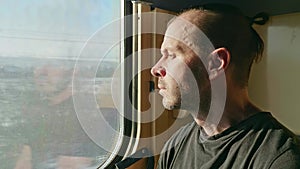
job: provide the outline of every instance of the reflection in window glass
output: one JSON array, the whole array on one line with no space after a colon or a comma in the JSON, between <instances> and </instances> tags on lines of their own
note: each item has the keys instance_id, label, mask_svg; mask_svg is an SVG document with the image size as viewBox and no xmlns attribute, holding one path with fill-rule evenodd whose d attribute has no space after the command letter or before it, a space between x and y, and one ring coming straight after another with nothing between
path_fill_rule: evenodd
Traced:
<instances>
[{"instance_id":1,"label":"reflection in window glass","mask_svg":"<svg viewBox=\"0 0 300 169\"><path fill-rule=\"evenodd\" d=\"M73 105L71 84L74 65L81 48L89 37L98 29L105 24L121 16L120 1L113 0L93 0L89 1L75 0L28 0L24 1L18 0L9 0L0 2L0 87L0 159L1 169L43 169L66 168L94 168L104 162L111 155L92 141L83 130L76 116ZM103 67L100 67L97 73L96 86L98 96L107 95L103 89L108 87L109 80L120 59L120 46L115 46L107 56L109 56ZM112 108L113 103L109 100L100 107L105 117L116 130L120 127L119 120L113 114L117 112Z\"/></svg>"}]
</instances>

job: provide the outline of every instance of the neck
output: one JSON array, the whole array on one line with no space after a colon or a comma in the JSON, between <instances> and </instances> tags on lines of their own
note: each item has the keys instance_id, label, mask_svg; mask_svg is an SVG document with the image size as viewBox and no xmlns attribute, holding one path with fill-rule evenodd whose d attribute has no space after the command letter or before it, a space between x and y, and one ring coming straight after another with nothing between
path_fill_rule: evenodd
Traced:
<instances>
[{"instance_id":1,"label":"neck","mask_svg":"<svg viewBox=\"0 0 300 169\"><path fill-rule=\"evenodd\" d=\"M220 118L219 122L215 122L208 120L207 121L207 116L202 117L204 116L199 115L196 117L194 117L194 119L198 125L202 127L208 136L212 136L220 133L232 126L239 123L244 120L258 112L262 111L255 106L254 106L249 99L248 94L247 88L231 88L233 89L228 89L225 106L222 117ZM198 114L202 114L204 113L200 113ZM218 103L215 104L218 105Z\"/></svg>"}]
</instances>

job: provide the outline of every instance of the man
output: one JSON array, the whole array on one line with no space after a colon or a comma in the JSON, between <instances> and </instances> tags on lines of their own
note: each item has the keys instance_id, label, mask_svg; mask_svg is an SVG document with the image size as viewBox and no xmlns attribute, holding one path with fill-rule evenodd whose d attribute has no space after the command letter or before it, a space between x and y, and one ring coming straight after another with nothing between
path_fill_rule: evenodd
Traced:
<instances>
[{"instance_id":1,"label":"man","mask_svg":"<svg viewBox=\"0 0 300 169\"><path fill-rule=\"evenodd\" d=\"M159 93L163 96L163 106L170 110L179 108L189 110L195 121L183 127L174 134L166 144L159 160L158 169L166 169L201 168L205 169L218 168L264 168L279 169L277 168L293 169L300 168L300 144L295 135L274 119L270 113L264 112L250 101L247 90L248 80L253 61L260 61L263 50L263 42L259 36L252 27L252 23L257 21L246 17L237 9L230 6L213 4L183 12L169 23L163 43L161 47L162 57L152 69L151 73L158 78ZM214 47L211 48L210 41Z\"/></svg>"}]
</instances>

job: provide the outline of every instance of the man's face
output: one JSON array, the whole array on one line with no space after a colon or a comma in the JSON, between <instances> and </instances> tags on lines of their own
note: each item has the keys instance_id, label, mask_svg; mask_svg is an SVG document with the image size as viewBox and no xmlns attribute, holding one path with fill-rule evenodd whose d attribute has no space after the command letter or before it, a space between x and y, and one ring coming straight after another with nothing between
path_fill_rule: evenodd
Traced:
<instances>
[{"instance_id":1,"label":"man's face","mask_svg":"<svg viewBox=\"0 0 300 169\"><path fill-rule=\"evenodd\" d=\"M197 70L198 70L200 66L196 64L198 64L200 60L195 54L184 45L176 40L171 38L165 37L163 43L161 47L161 52L162 56L160 59L152 69L151 72L153 76L158 77L158 84L159 92L163 97L163 104L165 108L170 110L180 108L186 108L186 106L191 107L189 103L197 104L198 105L197 101L199 93L198 90L197 80L194 75L199 74ZM196 65L197 69L193 69Z\"/></svg>"}]
</instances>

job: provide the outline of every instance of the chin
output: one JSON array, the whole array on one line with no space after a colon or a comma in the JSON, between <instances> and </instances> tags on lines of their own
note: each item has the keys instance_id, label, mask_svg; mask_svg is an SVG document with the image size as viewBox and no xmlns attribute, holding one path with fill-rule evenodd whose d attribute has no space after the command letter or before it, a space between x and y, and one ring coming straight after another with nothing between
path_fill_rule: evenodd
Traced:
<instances>
[{"instance_id":1,"label":"chin","mask_svg":"<svg viewBox=\"0 0 300 169\"><path fill-rule=\"evenodd\" d=\"M179 109L180 108L180 104L179 103L167 101L166 99L163 99L163 106L168 110L172 110Z\"/></svg>"}]
</instances>

